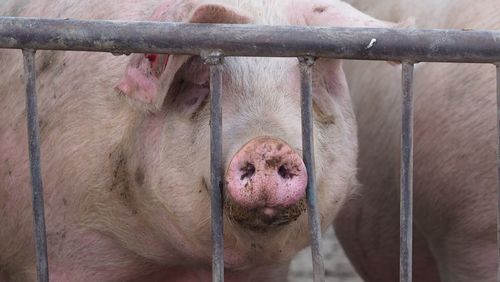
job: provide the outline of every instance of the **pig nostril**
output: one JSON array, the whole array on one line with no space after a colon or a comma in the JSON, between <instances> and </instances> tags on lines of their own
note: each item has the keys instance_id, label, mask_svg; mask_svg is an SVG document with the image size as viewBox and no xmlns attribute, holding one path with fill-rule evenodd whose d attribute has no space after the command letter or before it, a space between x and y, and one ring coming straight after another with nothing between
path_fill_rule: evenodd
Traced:
<instances>
[{"instance_id":1,"label":"pig nostril","mask_svg":"<svg viewBox=\"0 0 500 282\"><path fill-rule=\"evenodd\" d=\"M240 180L243 180L245 178L251 178L255 173L255 168L253 164L249 163L248 163L240 170L244 173L241 176Z\"/></svg>"},{"instance_id":2,"label":"pig nostril","mask_svg":"<svg viewBox=\"0 0 500 282\"><path fill-rule=\"evenodd\" d=\"M278 173L281 177L285 179L291 178L293 177L293 173L292 175L287 168L283 165L281 165L278 169Z\"/></svg>"}]
</instances>

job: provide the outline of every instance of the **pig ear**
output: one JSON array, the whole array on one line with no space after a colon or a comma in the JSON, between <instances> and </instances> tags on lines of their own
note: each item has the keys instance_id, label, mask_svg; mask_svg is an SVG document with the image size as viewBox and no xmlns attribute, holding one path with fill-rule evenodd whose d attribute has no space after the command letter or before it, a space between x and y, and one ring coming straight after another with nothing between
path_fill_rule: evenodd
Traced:
<instances>
[{"instance_id":1,"label":"pig ear","mask_svg":"<svg viewBox=\"0 0 500 282\"><path fill-rule=\"evenodd\" d=\"M338 0L320 0L306 1L294 0L287 9L290 22L297 25L323 26L340 27L378 27L382 28L387 27L397 27L399 24L379 20L363 13L345 2Z\"/></svg>"},{"instance_id":2,"label":"pig ear","mask_svg":"<svg viewBox=\"0 0 500 282\"><path fill-rule=\"evenodd\" d=\"M287 7L287 11L290 22L297 25L323 26L338 27L362 27L385 28L406 28L414 26L414 21L412 18L399 23L394 23L380 20L367 15L356 9L347 3L337 0L316 0L310 1L292 0L290 5ZM393 65L398 63L396 62L388 62ZM374 42L367 42L367 44L373 44Z\"/></svg>"},{"instance_id":3,"label":"pig ear","mask_svg":"<svg viewBox=\"0 0 500 282\"><path fill-rule=\"evenodd\" d=\"M116 86L115 90L134 99L147 104L155 103L158 87L158 78L165 68L169 57L168 55L146 54L132 54L130 60L130 61L126 68L125 73Z\"/></svg>"},{"instance_id":4,"label":"pig ear","mask_svg":"<svg viewBox=\"0 0 500 282\"><path fill-rule=\"evenodd\" d=\"M321 58L316 61L313 70L313 94L314 108L320 122L325 123L334 123L335 121L334 113L341 113L342 106L349 107L349 105L339 105L349 100L349 91L348 86L342 66L342 61L328 58Z\"/></svg>"},{"instance_id":5,"label":"pig ear","mask_svg":"<svg viewBox=\"0 0 500 282\"><path fill-rule=\"evenodd\" d=\"M171 56L167 54L133 54L126 68L125 73L114 89L121 94L125 95L143 103L154 107L159 110L177 71L189 60L190 56ZM252 19L244 14L232 8L216 4L205 4L196 6L196 1L188 1L189 5L185 4L177 7L169 2L159 7L153 14L152 20L177 21L196 23L249 23ZM186 9L183 11L167 11L170 9Z\"/></svg>"},{"instance_id":6,"label":"pig ear","mask_svg":"<svg viewBox=\"0 0 500 282\"><path fill-rule=\"evenodd\" d=\"M408 21L401 24L379 20L363 13L343 1L335 0L314 0L310 1L296 0L292 0L287 8L287 14L291 24L300 25L319 26L342 27L367 27L380 28L403 27L411 24ZM342 101L346 101L349 99L337 99L340 97L345 97L349 95L348 87L342 67L342 61L334 59L322 58L315 63L313 74L313 88L315 107L320 114L320 119L324 122L335 122L332 113L338 113L342 111L335 110Z\"/></svg>"}]
</instances>

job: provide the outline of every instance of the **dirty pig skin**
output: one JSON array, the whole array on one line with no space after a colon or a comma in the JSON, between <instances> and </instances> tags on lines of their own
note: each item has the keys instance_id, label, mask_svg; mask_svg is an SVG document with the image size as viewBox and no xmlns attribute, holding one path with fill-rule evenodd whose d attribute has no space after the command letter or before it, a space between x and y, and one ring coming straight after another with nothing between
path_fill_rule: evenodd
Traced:
<instances>
[{"instance_id":1,"label":"dirty pig skin","mask_svg":"<svg viewBox=\"0 0 500 282\"><path fill-rule=\"evenodd\" d=\"M107 53L83 52L37 51L36 56L37 84L41 142L41 162L44 190L50 281L211 281L210 177L209 152L209 92L208 69L197 56L154 54L134 54L117 57ZM307 172L301 159L300 84L297 58L225 58L222 79L224 190L224 260L226 281L285 281L289 263L293 255L308 244L308 226L304 200ZM36 1L1 1L1 15L57 18L166 21L202 23L387 27L393 25L367 16L342 1L263 1L181 1L169 0L119 1L91 0L85 1L40 0ZM33 241L22 59L20 50L0 50L0 281L35 281L36 272ZM313 72L314 130L318 200L322 230L327 228L357 182L355 178L357 149L356 124L341 62L333 59L318 59Z\"/></svg>"}]
</instances>

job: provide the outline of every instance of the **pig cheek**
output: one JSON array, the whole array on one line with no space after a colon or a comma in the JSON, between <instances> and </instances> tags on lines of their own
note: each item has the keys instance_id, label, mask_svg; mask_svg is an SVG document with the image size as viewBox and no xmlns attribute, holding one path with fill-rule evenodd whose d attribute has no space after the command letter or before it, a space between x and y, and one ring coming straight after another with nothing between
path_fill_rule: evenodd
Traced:
<instances>
[{"instance_id":1,"label":"pig cheek","mask_svg":"<svg viewBox=\"0 0 500 282\"><path fill-rule=\"evenodd\" d=\"M334 219L339 209L350 195L353 195L354 189L357 185L356 176L356 164L357 138L349 133L348 125L343 123L342 119L337 119L336 124L328 124L324 127L318 127L316 138L317 146L315 146L317 187L318 193L317 200L323 221L330 222Z\"/></svg>"}]
</instances>

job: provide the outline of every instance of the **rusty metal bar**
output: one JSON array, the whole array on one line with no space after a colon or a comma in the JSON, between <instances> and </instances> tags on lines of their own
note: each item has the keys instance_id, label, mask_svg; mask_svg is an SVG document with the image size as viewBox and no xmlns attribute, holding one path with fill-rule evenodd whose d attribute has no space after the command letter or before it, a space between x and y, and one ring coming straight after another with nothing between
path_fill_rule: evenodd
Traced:
<instances>
[{"instance_id":1,"label":"rusty metal bar","mask_svg":"<svg viewBox=\"0 0 500 282\"><path fill-rule=\"evenodd\" d=\"M320 247L321 239L321 229L317 201L315 177L314 145L313 132L312 99L312 69L315 59L312 57L299 57L301 76L301 106L302 128L302 139L303 157L308 176L306 195L307 199L307 206L309 218L309 227L313 267L313 277L315 282L324 282L325 276L323 258Z\"/></svg>"},{"instance_id":2,"label":"rusty metal bar","mask_svg":"<svg viewBox=\"0 0 500 282\"><path fill-rule=\"evenodd\" d=\"M412 227L413 221L413 73L414 67L413 63L405 62L402 65L402 80L403 98L402 121L401 154L400 205L400 282L412 282L412 237L413 231Z\"/></svg>"},{"instance_id":3,"label":"rusty metal bar","mask_svg":"<svg viewBox=\"0 0 500 282\"><path fill-rule=\"evenodd\" d=\"M497 134L498 138L497 142L497 195L498 199L497 210L497 248L498 252L497 261L497 281L500 282L500 63L497 63L496 65L497 97Z\"/></svg>"},{"instance_id":4,"label":"rusty metal bar","mask_svg":"<svg viewBox=\"0 0 500 282\"><path fill-rule=\"evenodd\" d=\"M223 58L220 53L216 52L202 54L205 62L210 65L210 99L211 105L210 128L210 143L211 149L210 153L211 177L211 185L212 189L211 206L212 242L212 281L217 282L224 282L224 260L223 251L224 247L223 236L223 225L222 182L223 167L222 152L222 110L221 106L222 84L222 62Z\"/></svg>"},{"instance_id":5,"label":"rusty metal bar","mask_svg":"<svg viewBox=\"0 0 500 282\"><path fill-rule=\"evenodd\" d=\"M43 186L41 174L40 159L39 130L39 126L37 112L36 83L35 62L35 50L23 50L24 66L24 72L26 88L26 101L27 123L31 181L32 189L33 212L34 220L34 236L36 255L37 282L48 282L49 280L46 237L44 213Z\"/></svg>"},{"instance_id":6,"label":"rusty metal bar","mask_svg":"<svg viewBox=\"0 0 500 282\"><path fill-rule=\"evenodd\" d=\"M414 62L427 61L446 62L491 63L500 61L500 31L397 29L309 27L305 26L271 26L150 22L100 21L0 17L0 48L19 48L88 51L97 51L128 54L135 52L149 53L192 54L198 55L203 50L218 50L226 56L245 56L296 57L302 56L331 57L349 59L404 61L410 60Z\"/></svg>"}]
</instances>

